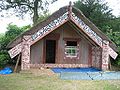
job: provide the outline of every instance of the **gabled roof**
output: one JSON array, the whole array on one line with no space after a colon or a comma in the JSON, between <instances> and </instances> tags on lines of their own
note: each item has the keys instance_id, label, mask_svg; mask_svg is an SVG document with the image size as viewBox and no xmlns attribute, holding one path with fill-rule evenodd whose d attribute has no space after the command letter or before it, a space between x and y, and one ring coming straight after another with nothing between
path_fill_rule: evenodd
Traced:
<instances>
[{"instance_id":1,"label":"gabled roof","mask_svg":"<svg viewBox=\"0 0 120 90\"><path fill-rule=\"evenodd\" d=\"M23 33L17 37L7 45L7 48L12 48L21 42L22 42L22 37L25 35L32 35L36 32L40 30L42 28L48 24L52 21L64 14L66 11L67 13L68 8L67 10L68 7L66 6L59 9L59 10L55 12L51 15L45 20L32 27L31 29Z\"/></svg>"},{"instance_id":2,"label":"gabled roof","mask_svg":"<svg viewBox=\"0 0 120 90\"><path fill-rule=\"evenodd\" d=\"M33 27L29 30L20 35L11 42L8 44L7 48L12 48L16 46L18 44L22 42L22 37L25 35L33 35L34 34L47 25L52 21L58 18L64 14L64 13L68 12L68 6L63 7L61 8L50 16L44 21L39 23L35 26ZM72 12L78 17L88 26L100 37L104 40L108 40L110 43L110 47L116 51L117 51L117 47L107 36L94 25L91 21L87 19L81 11L76 8L72 6Z\"/></svg>"}]
</instances>

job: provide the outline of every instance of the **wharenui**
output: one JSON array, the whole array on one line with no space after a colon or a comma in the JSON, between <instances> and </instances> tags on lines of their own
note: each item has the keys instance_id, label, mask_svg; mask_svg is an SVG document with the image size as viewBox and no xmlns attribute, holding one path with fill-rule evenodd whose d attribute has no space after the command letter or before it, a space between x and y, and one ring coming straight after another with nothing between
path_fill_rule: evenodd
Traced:
<instances>
[{"instance_id":1,"label":"wharenui","mask_svg":"<svg viewBox=\"0 0 120 90\"><path fill-rule=\"evenodd\" d=\"M88 19L86 18L82 12L70 4L71 5L67 6L61 8L48 17L45 21L39 23L35 26L34 26L29 30L20 35L11 42L8 44L7 48L11 49L8 51L10 55L11 58L14 58L20 55L21 57L21 70L28 70L32 68L52 68L59 67L64 68L93 67L98 68L102 70L109 70L110 60L110 58L116 59L117 55L117 48L115 44Z\"/></svg>"}]
</instances>

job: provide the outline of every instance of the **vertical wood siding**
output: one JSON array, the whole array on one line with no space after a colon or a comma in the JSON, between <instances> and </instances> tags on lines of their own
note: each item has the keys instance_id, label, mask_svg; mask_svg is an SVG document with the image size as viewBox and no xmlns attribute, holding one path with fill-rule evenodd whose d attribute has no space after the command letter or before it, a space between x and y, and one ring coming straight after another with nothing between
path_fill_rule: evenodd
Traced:
<instances>
[{"instance_id":1,"label":"vertical wood siding","mask_svg":"<svg viewBox=\"0 0 120 90\"><path fill-rule=\"evenodd\" d=\"M93 60L90 60L90 56L91 54L89 53L92 53L89 48L90 46L90 45L87 40L88 39L86 39L81 35L80 35L72 28L67 24L66 24L62 26L56 30L49 34L49 35L54 33L55 34L59 34L60 36L59 40L58 41L58 51L56 55L57 55L56 58L56 64L83 64L90 65L87 63L90 63L88 62ZM80 39L79 46L80 44L79 48L80 52L79 53L79 59L65 59L64 56L65 56L64 53L64 45L65 43L64 38L78 38ZM41 62L43 58L44 54L43 56L44 53L42 52L44 51L43 48L44 43L43 42L45 38L43 38L43 39L39 41L32 46L31 47L31 64L41 64Z\"/></svg>"},{"instance_id":2,"label":"vertical wood siding","mask_svg":"<svg viewBox=\"0 0 120 90\"><path fill-rule=\"evenodd\" d=\"M39 41L38 42L31 46L31 52L30 50L31 54L30 53L31 57L30 55L30 60L31 62L29 63L34 64L38 64L39 62L39 65L42 61L43 57L42 58L43 54L43 39Z\"/></svg>"}]
</instances>

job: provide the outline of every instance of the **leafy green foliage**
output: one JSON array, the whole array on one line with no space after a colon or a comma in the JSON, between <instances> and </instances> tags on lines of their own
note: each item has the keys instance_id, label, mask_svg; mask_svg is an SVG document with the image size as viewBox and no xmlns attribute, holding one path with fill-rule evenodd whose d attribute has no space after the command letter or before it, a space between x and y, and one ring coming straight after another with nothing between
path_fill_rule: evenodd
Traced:
<instances>
[{"instance_id":1,"label":"leafy green foliage","mask_svg":"<svg viewBox=\"0 0 120 90\"><path fill-rule=\"evenodd\" d=\"M79 0L75 2L74 5L76 7L81 10L86 17L91 21L101 30L115 43L118 47L118 54L119 54L116 60L111 60L113 61L112 64L120 66L120 17L116 18L113 14L112 16L111 10L112 11L107 5L108 4L104 3L100 0Z\"/></svg>"},{"instance_id":2,"label":"leafy green foliage","mask_svg":"<svg viewBox=\"0 0 120 90\"><path fill-rule=\"evenodd\" d=\"M47 13L48 12L48 8L49 4L51 4L55 2L56 1L58 0L1 0L0 3L0 11L7 10L11 10L12 9L15 15L16 13L16 16L22 16L22 17L27 13L28 15L29 13L31 17L32 14L33 23L36 24L40 15L44 14L42 13Z\"/></svg>"},{"instance_id":3,"label":"leafy green foliage","mask_svg":"<svg viewBox=\"0 0 120 90\"><path fill-rule=\"evenodd\" d=\"M19 27L16 25L9 24L7 28L8 31L5 32L5 34L0 34L0 67L2 67L6 65L7 64L13 64L14 62L14 60L11 60L7 51L8 51L6 47L8 44L18 36L27 30L31 28L31 26L29 25L21 27ZM39 22L40 22L46 19L49 15L50 14L45 14L45 16L40 16L39 18Z\"/></svg>"},{"instance_id":4,"label":"leafy green foliage","mask_svg":"<svg viewBox=\"0 0 120 90\"><path fill-rule=\"evenodd\" d=\"M107 26L108 26L109 29L107 31L107 33L106 33L109 38L117 45L118 49L118 55L117 59L112 61L112 64L119 66L120 66L120 24L119 26L120 22L120 17L116 18L115 18L109 21Z\"/></svg>"},{"instance_id":5,"label":"leafy green foliage","mask_svg":"<svg viewBox=\"0 0 120 90\"><path fill-rule=\"evenodd\" d=\"M1 50L0 53L0 68L2 68L8 63L10 58L6 50Z\"/></svg>"},{"instance_id":6,"label":"leafy green foliage","mask_svg":"<svg viewBox=\"0 0 120 90\"><path fill-rule=\"evenodd\" d=\"M8 51L6 47L8 44L10 42L19 35L30 28L30 25L25 26L21 27L17 27L19 26L9 24L7 28L9 30L7 31L6 31L5 35L1 35L0 38L0 67L3 67L9 63L10 63L14 62L11 60L9 55L7 51Z\"/></svg>"},{"instance_id":7,"label":"leafy green foliage","mask_svg":"<svg viewBox=\"0 0 120 90\"><path fill-rule=\"evenodd\" d=\"M5 35L2 37L1 38L0 42L2 50L3 49L5 49L9 42L15 38L15 37L19 35L23 32L29 29L30 27L30 25L21 27L16 27L18 26L9 24L7 28L9 30L7 31L6 31Z\"/></svg>"},{"instance_id":8,"label":"leafy green foliage","mask_svg":"<svg viewBox=\"0 0 120 90\"><path fill-rule=\"evenodd\" d=\"M0 33L0 37L1 39L4 35L5 34Z\"/></svg>"},{"instance_id":9,"label":"leafy green foliage","mask_svg":"<svg viewBox=\"0 0 120 90\"><path fill-rule=\"evenodd\" d=\"M111 40L115 42L115 43L118 47L118 56L116 60L111 62L113 63L112 64L119 66L120 66L120 32L116 32L118 31L114 32L110 31L111 32L107 32L107 34Z\"/></svg>"},{"instance_id":10,"label":"leafy green foliage","mask_svg":"<svg viewBox=\"0 0 120 90\"><path fill-rule=\"evenodd\" d=\"M102 3L101 0L79 0L75 2L74 5L76 7L81 10L86 17L95 24L98 28L104 32L106 32L106 30L108 29L108 25L107 27L109 21L112 19L114 19L115 15L114 17L111 12L113 10L109 9L109 7L105 4L107 3Z\"/></svg>"}]
</instances>

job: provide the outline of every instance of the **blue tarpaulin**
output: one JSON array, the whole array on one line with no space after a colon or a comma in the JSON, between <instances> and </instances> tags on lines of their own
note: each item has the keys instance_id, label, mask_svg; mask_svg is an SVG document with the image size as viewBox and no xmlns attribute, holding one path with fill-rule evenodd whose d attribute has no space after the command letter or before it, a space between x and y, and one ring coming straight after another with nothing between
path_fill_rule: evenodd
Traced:
<instances>
[{"instance_id":1,"label":"blue tarpaulin","mask_svg":"<svg viewBox=\"0 0 120 90\"><path fill-rule=\"evenodd\" d=\"M56 73L61 73L59 74L61 79L68 80L107 80L120 79L120 72L105 72L95 68L53 68L52 71L54 71Z\"/></svg>"},{"instance_id":2,"label":"blue tarpaulin","mask_svg":"<svg viewBox=\"0 0 120 90\"><path fill-rule=\"evenodd\" d=\"M97 72L101 71L101 70L94 68L53 68L52 71L56 73L67 72Z\"/></svg>"},{"instance_id":3,"label":"blue tarpaulin","mask_svg":"<svg viewBox=\"0 0 120 90\"><path fill-rule=\"evenodd\" d=\"M66 80L116 80L120 79L120 72L105 72L101 71L103 72L61 72L60 74L60 78Z\"/></svg>"},{"instance_id":4,"label":"blue tarpaulin","mask_svg":"<svg viewBox=\"0 0 120 90\"><path fill-rule=\"evenodd\" d=\"M2 70L0 70L0 74L4 75L9 74L13 73L12 72L12 69L8 67L7 67Z\"/></svg>"},{"instance_id":5,"label":"blue tarpaulin","mask_svg":"<svg viewBox=\"0 0 120 90\"><path fill-rule=\"evenodd\" d=\"M88 73L82 72L61 72L60 75L60 79L69 80L91 80L91 78L86 74Z\"/></svg>"}]
</instances>

